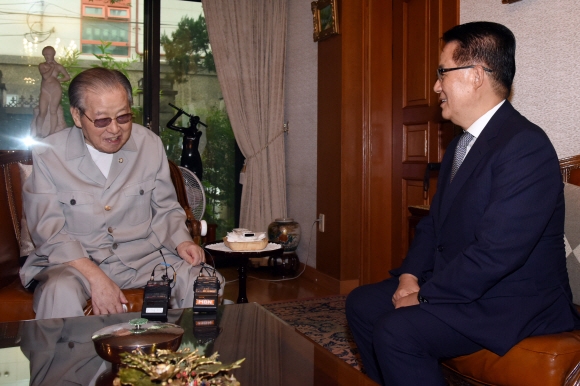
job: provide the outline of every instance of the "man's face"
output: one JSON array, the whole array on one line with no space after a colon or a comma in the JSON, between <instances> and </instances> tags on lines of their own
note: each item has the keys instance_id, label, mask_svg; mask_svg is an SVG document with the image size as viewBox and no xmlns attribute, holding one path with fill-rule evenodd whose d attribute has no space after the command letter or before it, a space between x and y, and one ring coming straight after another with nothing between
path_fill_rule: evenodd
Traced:
<instances>
[{"instance_id":1,"label":"man's face","mask_svg":"<svg viewBox=\"0 0 580 386\"><path fill-rule=\"evenodd\" d=\"M434 91L439 94L439 100L442 111L443 118L449 120L465 129L467 129L472 123L469 118L469 113L473 106L470 106L473 100L473 91L472 78L474 74L473 69L461 69L442 74L441 80L437 80L434 86ZM453 54L457 46L456 42L453 41L446 44L441 54L439 68L454 68L459 66L453 59Z\"/></svg>"},{"instance_id":2,"label":"man's face","mask_svg":"<svg viewBox=\"0 0 580 386\"><path fill-rule=\"evenodd\" d=\"M132 121L120 125L115 118L132 112L129 103L126 92L123 87L120 86L113 89L99 90L100 92L85 91L84 95L83 104L86 108L84 114L78 109L71 107L71 112L76 126L81 128L86 142L98 150L105 153L115 153L120 150L130 137L132 128ZM96 127L92 121L103 118L112 118L111 123L103 128Z\"/></svg>"}]
</instances>

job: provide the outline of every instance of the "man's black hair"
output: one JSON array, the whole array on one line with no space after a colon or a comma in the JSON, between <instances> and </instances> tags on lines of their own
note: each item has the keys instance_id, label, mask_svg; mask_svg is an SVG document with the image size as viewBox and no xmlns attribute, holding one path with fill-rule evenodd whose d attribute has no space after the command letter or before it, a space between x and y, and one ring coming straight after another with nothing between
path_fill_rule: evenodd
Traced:
<instances>
[{"instance_id":1,"label":"man's black hair","mask_svg":"<svg viewBox=\"0 0 580 386\"><path fill-rule=\"evenodd\" d=\"M493 79L496 91L505 98L509 96L516 70L515 59L516 40L512 31L503 25L497 23L480 21L467 23L456 26L444 33L442 39L446 44L455 41L458 45L453 55L453 60L460 66L475 64L480 64L492 70L488 75Z\"/></svg>"}]
</instances>

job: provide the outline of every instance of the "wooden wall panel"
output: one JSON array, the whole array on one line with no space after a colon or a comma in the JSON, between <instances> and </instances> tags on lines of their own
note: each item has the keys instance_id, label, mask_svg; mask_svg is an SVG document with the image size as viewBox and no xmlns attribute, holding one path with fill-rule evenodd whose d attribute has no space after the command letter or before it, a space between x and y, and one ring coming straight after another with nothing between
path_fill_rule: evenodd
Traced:
<instances>
[{"instance_id":1,"label":"wooden wall panel","mask_svg":"<svg viewBox=\"0 0 580 386\"><path fill-rule=\"evenodd\" d=\"M403 163L412 162L428 162L428 140L429 126L426 122L425 124L412 124L403 126Z\"/></svg>"},{"instance_id":2,"label":"wooden wall panel","mask_svg":"<svg viewBox=\"0 0 580 386\"><path fill-rule=\"evenodd\" d=\"M363 167L364 156L367 152L364 144L363 123L363 85L364 73L363 68L365 47L361 43L363 24L363 14L368 7L367 1L347 0L338 0L338 6L340 29L341 33L318 42L318 100L317 213L325 215L325 232L317 232L317 257L316 270L336 280L340 288L341 283L359 279L363 244L362 220L364 212L365 201L363 197L364 181L367 177Z\"/></svg>"},{"instance_id":3,"label":"wooden wall panel","mask_svg":"<svg viewBox=\"0 0 580 386\"><path fill-rule=\"evenodd\" d=\"M363 29L363 41L366 48L364 59L365 63L364 95L365 111L363 117L365 148L365 164L366 176L364 184L365 215L363 225L363 252L361 256L361 283L376 282L388 277L392 264L390 250L393 240L389 225L393 212L392 207L393 183L391 166L393 157L392 130L392 9L392 0L370 0L367 12L368 17Z\"/></svg>"},{"instance_id":4,"label":"wooden wall panel","mask_svg":"<svg viewBox=\"0 0 580 386\"><path fill-rule=\"evenodd\" d=\"M318 80L318 111L317 170L317 213L325 213L325 233L317 232L316 269L338 280L340 276L340 257L341 251L339 242L341 231L341 157L341 127L342 123L340 111L341 107L341 82L336 80L341 78L342 69L341 60L341 37L337 36L320 42L318 46L318 67L325 70L319 73Z\"/></svg>"},{"instance_id":5,"label":"wooden wall panel","mask_svg":"<svg viewBox=\"0 0 580 386\"><path fill-rule=\"evenodd\" d=\"M401 189L394 189L392 209L398 214L392 217L391 227L393 234L392 264L393 268L401 264L409 247L406 241L409 213L408 206L418 204L422 201L428 205L436 189L437 172L430 173L430 190L425 193L417 188L422 184L428 163L440 162L448 142L454 137L453 128L442 121L437 94L433 91L440 54L440 35L446 30L458 22L459 0L394 0L393 12L393 153L392 176L394 185L399 185ZM411 149L416 155L419 151L420 138L416 132L411 135L411 129L420 124L425 127L425 156L409 156ZM402 79L397 75L403 73Z\"/></svg>"},{"instance_id":6,"label":"wooden wall panel","mask_svg":"<svg viewBox=\"0 0 580 386\"><path fill-rule=\"evenodd\" d=\"M425 196L423 188L423 180L413 180L405 179L402 181L403 191L402 195L403 197L403 207L408 208L409 206L424 205L428 205L430 202L427 196ZM410 213L401 213L402 218L401 219L403 226L400 231L401 242L408 246L409 242L408 235Z\"/></svg>"},{"instance_id":7,"label":"wooden wall panel","mask_svg":"<svg viewBox=\"0 0 580 386\"><path fill-rule=\"evenodd\" d=\"M403 87L404 103L404 107L424 105L428 104L427 100L429 93L428 77L426 76L429 65L429 35L428 30L424 27L429 25L429 0L416 0L403 3L403 18L405 22L403 28L403 76L404 82Z\"/></svg>"},{"instance_id":8,"label":"wooden wall panel","mask_svg":"<svg viewBox=\"0 0 580 386\"><path fill-rule=\"evenodd\" d=\"M458 19L459 0L338 0L341 34L318 42L318 153L317 212L326 214L326 232L317 234L317 271L336 282L341 291L358 280L363 284L386 279L389 270L400 264L407 247L403 232L407 227L407 204L430 201L434 188L425 196L422 183L426 162L437 162L443 153L447 139L446 126L442 124L436 95L432 90L439 53L439 30ZM444 16L440 12L452 13Z\"/></svg>"},{"instance_id":9,"label":"wooden wall panel","mask_svg":"<svg viewBox=\"0 0 580 386\"><path fill-rule=\"evenodd\" d=\"M339 240L333 240L341 244L340 273L339 277L341 281L347 281L354 278L358 279L360 275L360 258L362 251L362 223L364 203L363 199L364 183L366 172L363 167L366 148L363 118L364 100L364 82L365 44L361 44L361 34L365 22L364 18L368 5L368 1L356 1L350 0L342 2L341 15L346 17L341 17L342 60L342 90L341 113L342 117L341 140L341 221L342 227Z\"/></svg>"}]
</instances>

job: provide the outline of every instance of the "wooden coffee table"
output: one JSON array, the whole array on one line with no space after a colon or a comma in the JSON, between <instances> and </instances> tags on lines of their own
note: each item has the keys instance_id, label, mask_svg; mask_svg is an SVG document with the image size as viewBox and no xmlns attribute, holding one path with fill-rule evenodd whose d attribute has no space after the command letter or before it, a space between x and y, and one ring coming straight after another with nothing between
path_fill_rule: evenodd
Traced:
<instances>
[{"instance_id":1,"label":"wooden coffee table","mask_svg":"<svg viewBox=\"0 0 580 386\"><path fill-rule=\"evenodd\" d=\"M233 373L243 386L252 386L298 385L302 386L343 385L376 385L372 380L322 347L303 336L293 328L256 303L220 306L215 317L215 328L203 329L193 328L197 319L208 316L194 314L191 309L170 310L169 321L181 325L185 330L181 347L196 348L207 357L218 350L222 363L229 363L242 358L246 358L240 369L236 369ZM92 316L34 321L0 323L0 370L4 381L25 383L32 378L36 384L55 384L66 380L87 385L92 381L99 385L110 384L113 374L112 365L97 356L91 338L94 332L108 325L124 322L139 317L138 313L106 316ZM22 353L33 359L30 362Z\"/></svg>"}]
</instances>

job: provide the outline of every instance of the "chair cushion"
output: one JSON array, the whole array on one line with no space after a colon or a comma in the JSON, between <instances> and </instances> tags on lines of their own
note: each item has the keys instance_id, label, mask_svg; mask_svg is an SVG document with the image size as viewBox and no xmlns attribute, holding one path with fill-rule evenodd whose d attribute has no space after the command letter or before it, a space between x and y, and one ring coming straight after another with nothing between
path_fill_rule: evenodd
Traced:
<instances>
[{"instance_id":1,"label":"chair cushion","mask_svg":"<svg viewBox=\"0 0 580 386\"><path fill-rule=\"evenodd\" d=\"M0 289L0 322L26 320L35 318L35 314L33 310L33 294L25 289L18 278L16 278L6 286Z\"/></svg>"},{"instance_id":2,"label":"chair cushion","mask_svg":"<svg viewBox=\"0 0 580 386\"><path fill-rule=\"evenodd\" d=\"M0 289L0 300L0 322L27 320L34 319L35 315L33 308L33 293L23 288L19 279L16 279L8 285ZM140 312L142 307L143 293L143 289L124 289L123 292L128 301L128 312ZM86 315L92 315L92 304L90 298L84 311Z\"/></svg>"},{"instance_id":3,"label":"chair cushion","mask_svg":"<svg viewBox=\"0 0 580 386\"><path fill-rule=\"evenodd\" d=\"M549 386L564 385L569 376L578 376L575 371L580 361L580 331L574 331L557 334L526 338L501 357L487 350L481 350L472 354L455 358L443 362L443 366L455 372L459 373L464 377L483 384L500 385L536 385Z\"/></svg>"}]
</instances>

